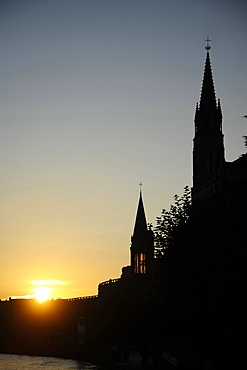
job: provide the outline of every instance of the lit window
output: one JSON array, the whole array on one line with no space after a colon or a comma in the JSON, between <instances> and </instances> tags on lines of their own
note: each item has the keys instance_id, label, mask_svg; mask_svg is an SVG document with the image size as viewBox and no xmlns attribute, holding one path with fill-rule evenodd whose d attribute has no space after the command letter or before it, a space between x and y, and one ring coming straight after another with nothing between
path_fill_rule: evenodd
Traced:
<instances>
[{"instance_id":1,"label":"lit window","mask_svg":"<svg viewBox=\"0 0 247 370\"><path fill-rule=\"evenodd\" d=\"M140 256L140 268L139 273L146 273L146 255L143 253L141 253Z\"/></svg>"},{"instance_id":2,"label":"lit window","mask_svg":"<svg viewBox=\"0 0 247 370\"><path fill-rule=\"evenodd\" d=\"M134 273L139 274L145 274L146 272L146 255L143 253L139 253L141 254L135 254L134 257Z\"/></svg>"},{"instance_id":3,"label":"lit window","mask_svg":"<svg viewBox=\"0 0 247 370\"><path fill-rule=\"evenodd\" d=\"M138 254L135 254L134 257L134 272L135 274L138 273L139 269L139 261Z\"/></svg>"}]
</instances>

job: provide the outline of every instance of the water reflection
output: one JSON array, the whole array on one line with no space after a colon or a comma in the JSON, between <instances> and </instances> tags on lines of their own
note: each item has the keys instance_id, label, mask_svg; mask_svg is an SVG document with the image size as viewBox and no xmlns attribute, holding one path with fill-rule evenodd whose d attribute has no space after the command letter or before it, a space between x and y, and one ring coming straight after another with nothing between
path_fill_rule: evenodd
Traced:
<instances>
[{"instance_id":1,"label":"water reflection","mask_svg":"<svg viewBox=\"0 0 247 370\"><path fill-rule=\"evenodd\" d=\"M66 359L47 357L38 356L34 356L14 355L0 354L0 370L20 370L18 369L25 370L59 370L97 370L100 368L97 366L92 364L70 359Z\"/></svg>"}]
</instances>

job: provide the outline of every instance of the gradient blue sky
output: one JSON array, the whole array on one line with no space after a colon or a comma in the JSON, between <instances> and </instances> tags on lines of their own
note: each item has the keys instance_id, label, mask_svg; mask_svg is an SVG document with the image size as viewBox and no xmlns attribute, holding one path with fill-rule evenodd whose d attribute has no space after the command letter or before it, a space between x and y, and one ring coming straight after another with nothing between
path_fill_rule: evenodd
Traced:
<instances>
[{"instance_id":1,"label":"gradient blue sky","mask_svg":"<svg viewBox=\"0 0 247 370\"><path fill-rule=\"evenodd\" d=\"M71 297L96 294L98 282L120 276L122 266L129 264L129 248L139 194L139 182L143 182L143 195L148 222L154 223L163 208L169 208L175 193L182 194L185 185L192 186L192 141L194 133L193 124L195 106L200 96L205 57L204 40L209 36L212 41L211 56L216 94L221 100L224 119L223 124L227 160L232 161L245 152L242 136L247 134L246 123L242 116L247 114L247 80L246 76L247 56L247 2L238 0L169 0L20 0L1 0L0 5L0 187L0 298L33 294L34 280L51 280L52 297Z\"/></svg>"}]
</instances>

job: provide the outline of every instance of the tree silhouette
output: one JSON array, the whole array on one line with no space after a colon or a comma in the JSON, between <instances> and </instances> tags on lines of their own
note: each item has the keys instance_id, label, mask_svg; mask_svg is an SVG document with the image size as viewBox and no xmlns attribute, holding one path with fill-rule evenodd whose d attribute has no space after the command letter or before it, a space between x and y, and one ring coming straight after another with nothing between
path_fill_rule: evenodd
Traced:
<instances>
[{"instance_id":1,"label":"tree silhouette","mask_svg":"<svg viewBox=\"0 0 247 370\"><path fill-rule=\"evenodd\" d=\"M160 257L164 255L165 250L174 246L177 237L181 230L188 220L190 215L191 209L191 191L188 186L185 186L182 198L177 195L174 196L174 204L171 206L169 211L163 209L160 217L157 216L156 225L154 229L155 243L155 253L156 257Z\"/></svg>"},{"instance_id":2,"label":"tree silhouette","mask_svg":"<svg viewBox=\"0 0 247 370\"><path fill-rule=\"evenodd\" d=\"M232 348L232 358L236 350L243 342L242 336L245 331L243 327L244 318L243 301L243 283L246 279L246 270L244 266L244 253L245 225L247 214L247 208L246 187L235 184L232 188L222 189L219 193L205 199L198 204L191 204L190 190L186 187L183 197L174 196L175 201L169 211L163 210L161 216L157 218L157 224L155 228L156 265L152 303L155 307L156 321L167 337L172 337L172 345L182 348L181 342L193 349L193 351L215 355L228 362L229 348Z\"/></svg>"}]
</instances>

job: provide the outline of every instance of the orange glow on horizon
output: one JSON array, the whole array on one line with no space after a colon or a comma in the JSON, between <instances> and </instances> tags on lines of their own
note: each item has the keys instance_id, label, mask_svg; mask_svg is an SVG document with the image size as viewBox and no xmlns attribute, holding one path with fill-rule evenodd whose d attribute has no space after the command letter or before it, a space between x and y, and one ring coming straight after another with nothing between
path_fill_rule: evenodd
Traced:
<instances>
[{"instance_id":1,"label":"orange glow on horizon","mask_svg":"<svg viewBox=\"0 0 247 370\"><path fill-rule=\"evenodd\" d=\"M70 283L66 281L52 280L35 280L30 283L34 286L33 292L34 290L35 299L40 303L55 298L54 295L56 296L57 294L57 290L56 288L60 286L65 286L69 284Z\"/></svg>"}]
</instances>

